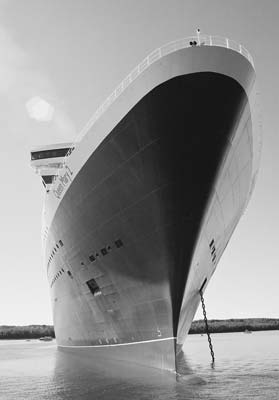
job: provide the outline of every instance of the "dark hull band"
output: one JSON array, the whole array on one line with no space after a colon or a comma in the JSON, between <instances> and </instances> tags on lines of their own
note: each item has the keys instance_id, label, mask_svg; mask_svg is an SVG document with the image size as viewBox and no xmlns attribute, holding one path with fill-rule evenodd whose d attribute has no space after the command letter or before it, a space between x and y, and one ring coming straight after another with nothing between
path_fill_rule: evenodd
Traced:
<instances>
[{"instance_id":1,"label":"dark hull band","mask_svg":"<svg viewBox=\"0 0 279 400\"><path fill-rule=\"evenodd\" d=\"M233 79L217 73L203 72L176 77L165 82L154 89L139 101L105 139L91 156L71 184L58 209L50 229L52 240L63 243L61 257L49 269L49 278L63 267L65 274L61 275L59 286L55 283L52 288L54 301L54 318L57 340L60 345L111 345L176 337L181 304L196 241L217 174L237 122L247 101L247 97L242 87Z\"/></svg>"}]
</instances>

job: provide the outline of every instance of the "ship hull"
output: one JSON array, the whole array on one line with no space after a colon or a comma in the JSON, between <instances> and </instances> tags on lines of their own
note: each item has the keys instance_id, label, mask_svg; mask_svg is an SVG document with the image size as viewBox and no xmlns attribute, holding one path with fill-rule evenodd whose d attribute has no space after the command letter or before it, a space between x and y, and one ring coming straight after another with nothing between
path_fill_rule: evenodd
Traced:
<instances>
[{"instance_id":1,"label":"ship hull","mask_svg":"<svg viewBox=\"0 0 279 400\"><path fill-rule=\"evenodd\" d=\"M69 164L66 171L69 184L50 224L46 251L51 252L56 246L55 255L48 265L48 273L51 289L55 330L58 344L61 348L82 351L92 351L94 355L136 362L166 369L176 369L176 354L180 351L199 303L199 289L204 282L208 282L245 206L252 173L251 140L251 117L247 92L241 84L230 76L214 71L200 71L173 77L164 81L145 94L114 127L91 154L76 175ZM238 164L241 169L224 196L220 199L220 193L228 183L223 175L235 172L234 162L243 149L243 136L247 149Z\"/></svg>"},{"instance_id":2,"label":"ship hull","mask_svg":"<svg viewBox=\"0 0 279 400\"><path fill-rule=\"evenodd\" d=\"M154 340L119 344L112 345L76 346L66 346L60 345L58 350L76 355L83 356L91 359L94 364L98 366L98 361L109 361L114 360L123 362L129 365L144 365L153 368L166 370L171 372L175 371L179 373L182 369L184 365L182 363L182 368L178 365L176 356L177 350L175 338L165 338L163 339L158 339Z\"/></svg>"}]
</instances>

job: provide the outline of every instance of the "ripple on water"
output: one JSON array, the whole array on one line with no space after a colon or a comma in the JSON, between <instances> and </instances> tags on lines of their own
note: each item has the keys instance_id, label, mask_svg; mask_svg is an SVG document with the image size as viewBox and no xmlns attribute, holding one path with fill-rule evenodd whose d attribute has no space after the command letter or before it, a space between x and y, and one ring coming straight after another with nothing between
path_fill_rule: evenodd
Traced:
<instances>
[{"instance_id":1,"label":"ripple on water","mask_svg":"<svg viewBox=\"0 0 279 400\"><path fill-rule=\"evenodd\" d=\"M149 368L101 360L95 361L91 358L57 351L55 343L43 343L36 341L27 342L23 341L1 341L0 352L0 400L66 400L70 399L91 400L103 399L107 400L154 399L166 400L203 399L215 400L224 399L265 399L278 400L279 384L279 334L277 330L270 332L258 332L251 335L244 335L240 333L213 335L213 342L216 358L214 370L211 366L210 355L206 338L198 335L189 336L184 348L186 357L183 361L184 375L178 376L174 374Z\"/></svg>"}]
</instances>

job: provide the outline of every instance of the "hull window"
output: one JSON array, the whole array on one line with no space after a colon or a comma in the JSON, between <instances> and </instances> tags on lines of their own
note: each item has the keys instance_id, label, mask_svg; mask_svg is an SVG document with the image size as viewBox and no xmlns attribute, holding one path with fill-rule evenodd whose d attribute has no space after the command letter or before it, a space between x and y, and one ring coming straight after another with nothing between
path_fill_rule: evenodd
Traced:
<instances>
[{"instance_id":1,"label":"hull window","mask_svg":"<svg viewBox=\"0 0 279 400\"><path fill-rule=\"evenodd\" d=\"M123 244L122 240L119 239L115 241L115 244L117 248L119 248L123 246Z\"/></svg>"},{"instance_id":2,"label":"hull window","mask_svg":"<svg viewBox=\"0 0 279 400\"><path fill-rule=\"evenodd\" d=\"M101 251L102 255L104 256L108 254L108 252L106 248L102 248Z\"/></svg>"},{"instance_id":3,"label":"hull window","mask_svg":"<svg viewBox=\"0 0 279 400\"><path fill-rule=\"evenodd\" d=\"M95 255L90 255L89 258L90 261L93 262L97 259L93 256Z\"/></svg>"},{"instance_id":4,"label":"hull window","mask_svg":"<svg viewBox=\"0 0 279 400\"><path fill-rule=\"evenodd\" d=\"M211 253L211 258L213 263L215 262L216 258L216 248L214 239L213 238L209 245Z\"/></svg>"},{"instance_id":5,"label":"hull window","mask_svg":"<svg viewBox=\"0 0 279 400\"><path fill-rule=\"evenodd\" d=\"M88 287L93 295L93 296L97 296L97 295L101 294L101 292L100 288L97 283L94 279L92 279L86 282L86 283Z\"/></svg>"},{"instance_id":6,"label":"hull window","mask_svg":"<svg viewBox=\"0 0 279 400\"><path fill-rule=\"evenodd\" d=\"M69 150L69 148L63 148L59 149L56 149L46 150L31 152L31 160L46 159L48 158L65 157Z\"/></svg>"}]
</instances>

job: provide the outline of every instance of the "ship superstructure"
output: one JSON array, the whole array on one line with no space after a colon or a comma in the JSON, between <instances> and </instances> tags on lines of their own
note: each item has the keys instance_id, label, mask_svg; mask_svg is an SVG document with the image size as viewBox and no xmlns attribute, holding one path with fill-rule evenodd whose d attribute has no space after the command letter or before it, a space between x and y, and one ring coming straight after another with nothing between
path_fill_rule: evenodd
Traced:
<instances>
[{"instance_id":1,"label":"ship superstructure","mask_svg":"<svg viewBox=\"0 0 279 400\"><path fill-rule=\"evenodd\" d=\"M54 145L50 148L37 150L42 162L40 172L47 186L44 211L43 238L46 265L51 294L55 330L58 346L76 351L91 351L94 357L115 358L167 369L176 369L176 358L184 342L199 303L199 289L207 285L228 242L248 202L254 185L259 159L260 141L255 73L251 56L243 47L227 39L199 35L170 43L154 51L128 75L90 120L75 143ZM51 163L60 165L54 172L43 172L50 166L44 155L51 156Z\"/></svg>"}]
</instances>

